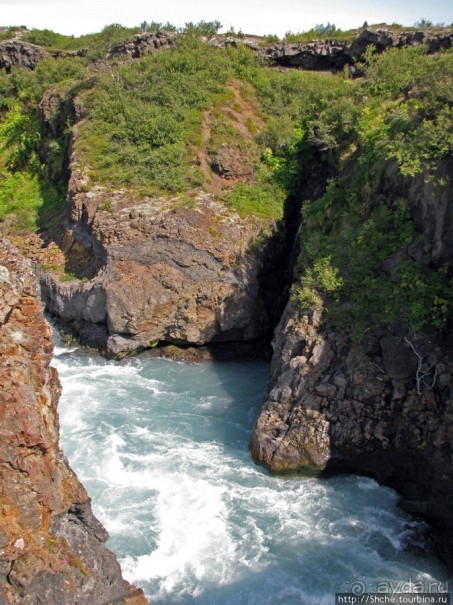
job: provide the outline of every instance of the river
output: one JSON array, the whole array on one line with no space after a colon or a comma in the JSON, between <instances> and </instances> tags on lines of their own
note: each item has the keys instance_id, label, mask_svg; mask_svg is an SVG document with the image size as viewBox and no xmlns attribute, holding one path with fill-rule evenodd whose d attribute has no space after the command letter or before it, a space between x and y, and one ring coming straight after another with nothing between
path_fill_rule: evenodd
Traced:
<instances>
[{"instance_id":1,"label":"river","mask_svg":"<svg viewBox=\"0 0 453 605\"><path fill-rule=\"evenodd\" d=\"M263 397L269 366L260 362L207 362L191 364L141 356L119 362L108 361L92 353L58 345L53 359L64 389L59 406L61 429L61 446L93 500L93 509L110 533L109 548L117 554L125 578L144 589L153 604L242 605L333 605L335 592L375 592L388 586L411 582L424 587L446 589L447 573L434 558L411 553L404 547L419 532L420 524L397 508L397 494L370 479L347 476L327 480L275 477L253 463L248 452L249 435Z\"/></svg>"}]
</instances>

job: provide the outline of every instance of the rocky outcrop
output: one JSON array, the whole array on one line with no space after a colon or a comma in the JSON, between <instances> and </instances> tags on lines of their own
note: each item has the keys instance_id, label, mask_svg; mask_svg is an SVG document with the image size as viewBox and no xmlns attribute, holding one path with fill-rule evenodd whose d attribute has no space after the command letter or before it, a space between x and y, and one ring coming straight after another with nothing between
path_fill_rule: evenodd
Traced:
<instances>
[{"instance_id":1,"label":"rocky outcrop","mask_svg":"<svg viewBox=\"0 0 453 605\"><path fill-rule=\"evenodd\" d=\"M203 38L210 46L214 46L220 48L231 46L233 47L244 46L248 47L255 51L259 51L261 47L260 48L260 43L263 39L258 36L248 35L243 35L239 36L235 35L220 35L209 38L209 39L205 37Z\"/></svg>"},{"instance_id":2,"label":"rocky outcrop","mask_svg":"<svg viewBox=\"0 0 453 605\"><path fill-rule=\"evenodd\" d=\"M381 28L379 29L364 29L350 42L330 40L315 40L309 43L278 43L268 47L263 46L259 37L253 36L215 36L205 40L209 45L218 47L235 46L247 46L278 65L310 70L324 70L339 71L349 65L357 76L361 74L360 69L354 68L355 64L362 61L367 48L372 45L378 53L387 49L426 44L429 53L434 53L451 47L453 42L453 32L433 33L425 30L404 32ZM158 52L174 45L177 34L170 31L158 31L135 35L132 40L115 45L108 53L107 58L134 59ZM40 47L15 39L0 43L0 67L10 71L12 67L24 67L28 69L34 69L39 61L44 57L44 52ZM87 55L87 48L74 51L53 51L49 53L53 58Z\"/></svg>"},{"instance_id":3,"label":"rocky outcrop","mask_svg":"<svg viewBox=\"0 0 453 605\"><path fill-rule=\"evenodd\" d=\"M149 32L137 35L131 41L122 43L115 46L111 49L108 56L111 58L116 57L139 58L147 54L154 53L166 48L171 47L175 42L175 36L174 32L164 31L158 32Z\"/></svg>"},{"instance_id":4,"label":"rocky outcrop","mask_svg":"<svg viewBox=\"0 0 453 605\"><path fill-rule=\"evenodd\" d=\"M261 266L260 250L252 247L264 226L258 221L243 220L207 195L199 197L192 208L177 204L178 200L164 202L155 199L127 200L118 192L113 195L99 189L95 192L76 194L71 213L72 222L66 238L66 252L68 258L84 249L87 261L85 270L89 276L95 262L102 266L91 280L62 283L55 277L47 275L41 280L43 294L49 311L70 322L83 340L117 354L148 347L158 341L180 344L202 344L213 341L251 340L264 335L267 328L266 314L258 295L259 288L258 277ZM105 209L106 197L114 207L114 211Z\"/></svg>"},{"instance_id":5,"label":"rocky outcrop","mask_svg":"<svg viewBox=\"0 0 453 605\"><path fill-rule=\"evenodd\" d=\"M39 61L44 57L44 52L40 47L22 41L17 39L0 42L0 69L4 69L9 73L13 67L19 67L34 70Z\"/></svg>"},{"instance_id":6,"label":"rocky outcrop","mask_svg":"<svg viewBox=\"0 0 453 605\"><path fill-rule=\"evenodd\" d=\"M39 104L40 116L46 132L50 136L55 138L62 137L67 129L76 119L76 109L74 98L74 94L60 89L51 87L44 94Z\"/></svg>"},{"instance_id":7,"label":"rocky outcrop","mask_svg":"<svg viewBox=\"0 0 453 605\"><path fill-rule=\"evenodd\" d=\"M342 42L326 41L317 41L306 44L298 43L278 43L265 50L266 57L278 65L288 67L295 67L308 70L314 70L318 71L327 70L339 71L346 65L353 63L347 55L348 44Z\"/></svg>"},{"instance_id":8,"label":"rocky outcrop","mask_svg":"<svg viewBox=\"0 0 453 605\"><path fill-rule=\"evenodd\" d=\"M373 45L377 53L393 47L400 48L407 46L418 46L426 43L429 53L437 52L442 49L451 48L453 41L453 32L434 34L424 31L402 32L393 32L387 29L365 29L351 42L328 40L318 40L307 44L299 43L281 43L273 45L265 50L265 55L274 62L279 65L310 70L326 70L337 71L341 70L346 66L352 66L361 61L368 47Z\"/></svg>"},{"instance_id":9,"label":"rocky outcrop","mask_svg":"<svg viewBox=\"0 0 453 605\"><path fill-rule=\"evenodd\" d=\"M275 472L296 472L326 476L335 473L362 473L396 489L403 496L402 505L410 512L422 515L432 524L439 555L453 567L453 349L446 335L416 336L397 322L390 328L370 328L364 331L361 344L354 342L348 334L334 327L315 310L303 315L294 302L287 306L275 334L271 376L264 404L254 427L250 448L254 459ZM399 280L397 268L402 262L417 262L426 272L441 268L450 272L453 259L451 203L452 187L452 159L448 158L438 162L431 172L410 177L401 176L395 162L389 162L384 170L377 194L387 201L405 199L418 234L406 248L400 250L380 264L379 269L392 280Z\"/></svg>"},{"instance_id":10,"label":"rocky outcrop","mask_svg":"<svg viewBox=\"0 0 453 605\"><path fill-rule=\"evenodd\" d=\"M143 605L147 602L142 593L122 580L120 569L115 556L105 548L107 533L93 515L86 491L72 471L58 445L59 431L57 408L60 386L56 372L50 365L53 347L50 327L44 319L37 293L38 286L29 262L24 260L11 245L4 241L0 245L0 381L2 388L0 395L0 580L0 602L7 604L33 605L57 603L61 605L103 605L110 603L129 605Z\"/></svg>"},{"instance_id":11,"label":"rocky outcrop","mask_svg":"<svg viewBox=\"0 0 453 605\"><path fill-rule=\"evenodd\" d=\"M149 347L159 341L177 344L204 344L208 342L251 340L264 336L268 328L267 316L259 292L259 276L265 251L265 241L276 227L272 221L249 217L243 219L209 194L199 194L189 198L157 199L151 198L137 199L125 190L111 191L99 185L92 185L86 175L74 166L75 151L71 161L73 167L69 190L69 210L66 235L62 244L70 269L80 279L64 282L49 273L41 278L42 291L48 310L70 323L83 342L102 348L115 355Z\"/></svg>"},{"instance_id":12,"label":"rocky outcrop","mask_svg":"<svg viewBox=\"0 0 453 605\"><path fill-rule=\"evenodd\" d=\"M408 257L425 265L437 268L444 264L453 262L453 206L451 202L453 191L453 159L451 157L438 162L435 170L431 173L427 172L418 174L413 177L398 177L396 164L391 163L384 180L383 195L407 197L408 205L416 227L419 232L423 234L423 240L413 244L407 251Z\"/></svg>"},{"instance_id":13,"label":"rocky outcrop","mask_svg":"<svg viewBox=\"0 0 453 605\"><path fill-rule=\"evenodd\" d=\"M453 32L444 32L435 34L424 30L404 32L399 31L395 32L387 29L365 29L360 34L348 47L348 53L354 60L360 60L363 56L369 46L373 45L378 53L382 52L390 48L402 48L408 46L419 46L426 43L428 54L439 52L441 50L451 48L453 41Z\"/></svg>"},{"instance_id":14,"label":"rocky outcrop","mask_svg":"<svg viewBox=\"0 0 453 605\"><path fill-rule=\"evenodd\" d=\"M437 534L439 553L449 564L453 565L453 470L451 464L453 452L453 405L452 390L453 360L447 348L413 337L384 334L366 339L362 345L353 345L345 335L320 326L320 318L316 315L300 317L295 309L289 305L276 332L270 384L266 399L255 425L250 448L255 460L276 472L294 471L322 475L343 472L363 473L397 489L403 497L403 505L408 511L422 515L431 522Z\"/></svg>"},{"instance_id":15,"label":"rocky outcrop","mask_svg":"<svg viewBox=\"0 0 453 605\"><path fill-rule=\"evenodd\" d=\"M40 104L42 118L49 135L64 132L68 122L75 121L69 153L69 178L67 213L64 221L64 236L58 235L59 244L64 254L66 275L44 272L41 278L42 294L48 310L62 319L82 342L116 355L136 352L163 342L179 345L202 345L212 342L250 341L269 335L269 322L266 306L275 305L260 288L263 264L269 255L274 233L279 232L276 220L249 216L242 218L216 198L215 187L209 188L209 177L227 187L250 178L250 162L232 145L222 145L217 153L195 160L206 173L204 184L210 193L195 190L172 198L142 197L130 190L110 188L95 182L87 173L89 168L78 159L78 133L84 118L83 102L73 95L50 89L44 96ZM238 120L238 136L244 136L240 128L250 137L251 156L253 139L244 123ZM244 121L255 115L247 106L239 117ZM239 107L244 102L237 92ZM53 258L45 264L55 265Z\"/></svg>"}]
</instances>

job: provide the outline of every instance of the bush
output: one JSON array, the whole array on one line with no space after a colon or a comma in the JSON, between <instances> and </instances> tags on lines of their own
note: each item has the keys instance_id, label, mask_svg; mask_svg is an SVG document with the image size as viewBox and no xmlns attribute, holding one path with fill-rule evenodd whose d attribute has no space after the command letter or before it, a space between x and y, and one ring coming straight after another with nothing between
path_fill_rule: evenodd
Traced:
<instances>
[{"instance_id":1,"label":"bush","mask_svg":"<svg viewBox=\"0 0 453 605\"><path fill-rule=\"evenodd\" d=\"M308 43L318 39L334 39L338 41L349 41L353 39L356 34L356 30L342 30L336 27L335 25L328 22L327 24L318 24L308 31L296 33L290 31L286 32L284 41L288 43Z\"/></svg>"},{"instance_id":2,"label":"bush","mask_svg":"<svg viewBox=\"0 0 453 605\"><path fill-rule=\"evenodd\" d=\"M141 62L118 66L111 73L108 69L99 75L97 85L85 100L90 111L88 120L77 145L96 178L115 186L125 184L143 186L148 191L183 191L190 187L189 169L192 153L189 142L197 139L201 126L203 111L213 103L217 95L224 94L226 80L232 72L231 63L226 53L191 40L156 56L144 57Z\"/></svg>"},{"instance_id":3,"label":"bush","mask_svg":"<svg viewBox=\"0 0 453 605\"><path fill-rule=\"evenodd\" d=\"M264 218L278 219L282 217L283 209L283 204L285 196L285 191L277 186L269 182L264 182L261 184L254 184L240 183L231 190L223 194L223 199L228 206L238 212L241 217L252 215L258 216Z\"/></svg>"}]
</instances>

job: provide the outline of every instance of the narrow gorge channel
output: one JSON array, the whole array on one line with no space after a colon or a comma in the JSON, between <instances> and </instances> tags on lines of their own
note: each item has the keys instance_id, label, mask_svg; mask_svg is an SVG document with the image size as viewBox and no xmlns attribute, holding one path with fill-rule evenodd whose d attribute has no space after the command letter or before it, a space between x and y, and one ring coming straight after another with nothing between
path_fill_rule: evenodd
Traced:
<instances>
[{"instance_id":1,"label":"narrow gorge channel","mask_svg":"<svg viewBox=\"0 0 453 605\"><path fill-rule=\"evenodd\" d=\"M253 423L260 407L270 367L262 362L209 362L190 364L141 356L114 363L88 351L58 345L53 360L64 388L59 407L62 447L93 500L94 511L110 533L109 547L117 554L125 578L143 588L151 603L215 605L331 605L335 592L365 589L375 593L386 582L421 582L445 590L448 574L435 559L406 549L408 544L416 545L422 526L397 507L398 494L365 477L343 476L325 480L273 476L252 462L248 448Z\"/></svg>"}]
</instances>

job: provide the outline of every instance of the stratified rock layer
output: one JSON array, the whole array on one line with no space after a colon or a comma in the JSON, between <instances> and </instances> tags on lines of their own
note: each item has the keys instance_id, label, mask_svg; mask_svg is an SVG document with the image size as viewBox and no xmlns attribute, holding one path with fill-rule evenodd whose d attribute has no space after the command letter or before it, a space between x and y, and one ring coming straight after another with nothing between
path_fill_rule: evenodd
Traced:
<instances>
[{"instance_id":1,"label":"stratified rock layer","mask_svg":"<svg viewBox=\"0 0 453 605\"><path fill-rule=\"evenodd\" d=\"M451 463L453 452L453 411L452 386L453 364L445 348L428 343L420 338L386 335L366 341L363 345L353 345L344 335L319 327L319 317L302 317L289 305L276 332L270 384L266 400L255 425L251 442L252 456L259 462L276 472L294 471L318 474L345 472L363 473L397 489L404 498L403 504L407 511L423 515L435 528L439 553L449 564L453 566L453 471Z\"/></svg>"},{"instance_id":2,"label":"stratified rock layer","mask_svg":"<svg viewBox=\"0 0 453 605\"><path fill-rule=\"evenodd\" d=\"M116 557L104 547L108 534L92 514L89 498L58 447L59 430L57 409L60 387L56 371L49 366L53 349L51 329L44 319L37 291L37 281L32 273L30 263L21 257L15 249L5 241L0 243L0 533L0 603L27 605L50 604L67 605L103 605L109 603L129 605L143 605L147 603L142 593L123 581Z\"/></svg>"}]
</instances>

